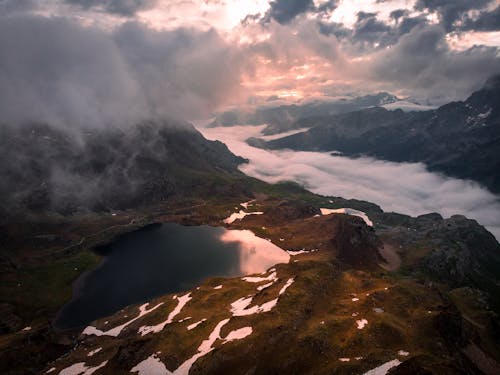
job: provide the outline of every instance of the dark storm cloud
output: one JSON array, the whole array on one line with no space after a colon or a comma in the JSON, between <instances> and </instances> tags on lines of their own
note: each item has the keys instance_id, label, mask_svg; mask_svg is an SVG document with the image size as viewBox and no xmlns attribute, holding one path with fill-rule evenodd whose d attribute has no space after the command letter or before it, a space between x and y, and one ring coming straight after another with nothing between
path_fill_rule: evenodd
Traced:
<instances>
[{"instance_id":1,"label":"dark storm cloud","mask_svg":"<svg viewBox=\"0 0 500 375\"><path fill-rule=\"evenodd\" d=\"M428 24L428 23L427 19L423 16L418 16L414 17L406 17L399 20L398 25L396 29L399 36L409 33L414 27L418 26L422 27Z\"/></svg>"},{"instance_id":2,"label":"dark storm cloud","mask_svg":"<svg viewBox=\"0 0 500 375\"><path fill-rule=\"evenodd\" d=\"M326 2L317 6L316 11L321 13L322 12L331 12L337 8L339 1L340 0L330 0Z\"/></svg>"},{"instance_id":3,"label":"dark storm cloud","mask_svg":"<svg viewBox=\"0 0 500 375\"><path fill-rule=\"evenodd\" d=\"M118 125L125 126L147 118L198 116L212 110L237 88L239 80L239 56L214 31L204 32L185 29L161 32L156 32L134 23L125 24L112 33L89 27L83 27L60 18L13 16L0 19L0 110L2 123L18 123L33 121L76 127Z\"/></svg>"},{"instance_id":4,"label":"dark storm cloud","mask_svg":"<svg viewBox=\"0 0 500 375\"><path fill-rule=\"evenodd\" d=\"M493 1L491 0L476 0L472 1L470 0L418 0L415 5L415 9L420 10L436 11L439 14L441 23L446 30L447 31L452 31L455 27L455 22L463 20L466 16L466 12L470 10L480 10Z\"/></svg>"},{"instance_id":5,"label":"dark storm cloud","mask_svg":"<svg viewBox=\"0 0 500 375\"><path fill-rule=\"evenodd\" d=\"M33 0L0 0L0 17L2 16L29 11L36 9L39 5Z\"/></svg>"},{"instance_id":6,"label":"dark storm cloud","mask_svg":"<svg viewBox=\"0 0 500 375\"><path fill-rule=\"evenodd\" d=\"M5 123L14 123L32 120L83 125L99 120L105 123L123 121L122 114L130 115L134 107L142 105L135 98L138 88L130 78L128 69L115 45L108 36L95 30L81 28L63 19L35 17L10 17L0 19L0 106L1 120Z\"/></svg>"},{"instance_id":7,"label":"dark storm cloud","mask_svg":"<svg viewBox=\"0 0 500 375\"><path fill-rule=\"evenodd\" d=\"M319 21L318 24L319 32L325 36L334 35L339 39L344 39L352 35L352 30L348 28L346 28L343 24L334 22L323 22Z\"/></svg>"},{"instance_id":8,"label":"dark storm cloud","mask_svg":"<svg viewBox=\"0 0 500 375\"><path fill-rule=\"evenodd\" d=\"M360 22L366 19L368 19L375 18L377 14L378 13L360 11L360 12L357 13L357 22Z\"/></svg>"},{"instance_id":9,"label":"dark storm cloud","mask_svg":"<svg viewBox=\"0 0 500 375\"><path fill-rule=\"evenodd\" d=\"M101 9L105 12L117 14L125 16L133 16L136 12L152 8L157 2L157 0L64 0L66 3L79 6L85 9L90 9L92 8Z\"/></svg>"},{"instance_id":10,"label":"dark storm cloud","mask_svg":"<svg viewBox=\"0 0 500 375\"><path fill-rule=\"evenodd\" d=\"M402 35L409 33L414 27L427 25L428 22L424 16L410 17L405 16L407 12L399 9L396 14L392 14L391 18L398 21L395 23L387 24L377 19L377 13L358 12L356 21L351 29L347 28L342 24L336 23L318 22L319 32L325 35L335 35L338 39L346 41L358 53L368 52L373 49L381 49L397 43Z\"/></svg>"},{"instance_id":11,"label":"dark storm cloud","mask_svg":"<svg viewBox=\"0 0 500 375\"><path fill-rule=\"evenodd\" d=\"M313 0L276 0L270 2L270 8L266 14L261 19L263 23L267 23L272 19L281 24L287 24L301 14L306 13L314 13L321 15L330 14L337 7L339 0L329 0L317 6L316 7Z\"/></svg>"},{"instance_id":12,"label":"dark storm cloud","mask_svg":"<svg viewBox=\"0 0 500 375\"><path fill-rule=\"evenodd\" d=\"M408 14L408 11L404 9L399 9L392 11L390 14L390 18L396 20L396 21L405 16Z\"/></svg>"},{"instance_id":13,"label":"dark storm cloud","mask_svg":"<svg viewBox=\"0 0 500 375\"><path fill-rule=\"evenodd\" d=\"M375 42L380 40L384 35L390 31L390 27L376 18L376 13L371 13L359 12L357 15L357 20L354 26L354 30L353 39L356 41L362 41Z\"/></svg>"},{"instance_id":14,"label":"dark storm cloud","mask_svg":"<svg viewBox=\"0 0 500 375\"><path fill-rule=\"evenodd\" d=\"M371 78L380 82L386 82L413 92L416 97L419 93L423 96L427 95L433 99L442 103L458 98L465 98L471 91L480 87L485 80L491 76L500 72L500 66L497 54L499 49L492 47L475 47L462 52L450 51L445 39L446 33L443 27L436 25L416 26L409 33L402 36L397 44L386 50L380 52L374 59L370 68Z\"/></svg>"},{"instance_id":15,"label":"dark storm cloud","mask_svg":"<svg viewBox=\"0 0 500 375\"><path fill-rule=\"evenodd\" d=\"M179 29L168 31L155 32L138 23L127 23L116 31L114 38L125 60L132 69L134 79L140 83L146 100L153 117L170 116L174 114L199 115L204 112L208 112L233 94L238 85L242 60L237 49L226 44L213 29L207 32L197 31L190 29Z\"/></svg>"},{"instance_id":16,"label":"dark storm cloud","mask_svg":"<svg viewBox=\"0 0 500 375\"><path fill-rule=\"evenodd\" d=\"M270 9L263 19L266 21L270 20L271 18L277 21L278 23L283 24L289 23L291 21L297 16L310 10L314 8L314 4L313 0L276 0L270 2Z\"/></svg>"},{"instance_id":17,"label":"dark storm cloud","mask_svg":"<svg viewBox=\"0 0 500 375\"><path fill-rule=\"evenodd\" d=\"M481 12L479 16L476 20L468 19L464 22L462 29L466 30L485 31L496 31L500 30L500 6L490 12L486 11L485 12Z\"/></svg>"}]
</instances>

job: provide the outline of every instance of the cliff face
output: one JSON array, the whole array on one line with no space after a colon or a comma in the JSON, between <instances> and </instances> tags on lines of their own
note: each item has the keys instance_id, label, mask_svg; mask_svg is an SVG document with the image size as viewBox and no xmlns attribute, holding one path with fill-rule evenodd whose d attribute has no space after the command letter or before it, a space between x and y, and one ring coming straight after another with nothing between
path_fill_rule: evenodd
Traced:
<instances>
[{"instance_id":1,"label":"cliff face","mask_svg":"<svg viewBox=\"0 0 500 375\"><path fill-rule=\"evenodd\" d=\"M337 219L335 223L332 241L338 252L338 259L358 269L372 269L384 261L379 253L379 249L383 246L382 242L376 235L374 230L366 225L362 219L358 217L354 217L347 215L334 215Z\"/></svg>"}]
</instances>

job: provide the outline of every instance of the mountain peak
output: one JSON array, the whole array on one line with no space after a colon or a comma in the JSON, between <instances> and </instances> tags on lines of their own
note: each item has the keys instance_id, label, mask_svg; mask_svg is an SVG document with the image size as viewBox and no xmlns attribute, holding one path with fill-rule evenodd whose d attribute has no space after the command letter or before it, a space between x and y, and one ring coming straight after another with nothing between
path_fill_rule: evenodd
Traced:
<instances>
[{"instance_id":1,"label":"mountain peak","mask_svg":"<svg viewBox=\"0 0 500 375\"><path fill-rule=\"evenodd\" d=\"M482 89L485 90L496 90L500 89L500 74L496 74L498 75L495 75L486 80L485 84L484 84Z\"/></svg>"}]
</instances>

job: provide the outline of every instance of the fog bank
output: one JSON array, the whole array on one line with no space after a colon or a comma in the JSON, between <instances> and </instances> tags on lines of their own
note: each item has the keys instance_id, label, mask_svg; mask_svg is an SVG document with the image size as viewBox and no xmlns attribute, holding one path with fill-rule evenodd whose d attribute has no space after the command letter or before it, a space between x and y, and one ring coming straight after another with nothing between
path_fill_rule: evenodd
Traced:
<instances>
[{"instance_id":1,"label":"fog bank","mask_svg":"<svg viewBox=\"0 0 500 375\"><path fill-rule=\"evenodd\" d=\"M500 239L500 203L497 197L477 183L448 177L427 171L422 163L397 163L378 160L371 158L360 158L354 159L317 152L300 152L288 150L280 151L270 151L254 148L245 143L246 138L259 136L264 126L239 126L227 128L198 128L209 139L217 139L225 143L233 153L248 159L250 163L239 166L244 173L270 183L274 183L285 180L292 180L302 185L312 192L320 194L365 200L378 204L386 211L393 211L414 216L435 211L446 217L456 214L461 214L476 220Z\"/></svg>"}]
</instances>

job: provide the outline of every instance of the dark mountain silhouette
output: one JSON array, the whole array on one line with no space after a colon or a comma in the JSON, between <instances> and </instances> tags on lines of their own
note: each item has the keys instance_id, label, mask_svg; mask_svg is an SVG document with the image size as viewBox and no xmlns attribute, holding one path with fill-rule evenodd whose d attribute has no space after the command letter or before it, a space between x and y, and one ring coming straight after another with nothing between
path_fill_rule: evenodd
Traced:
<instances>
[{"instance_id":1,"label":"dark mountain silhouette","mask_svg":"<svg viewBox=\"0 0 500 375\"><path fill-rule=\"evenodd\" d=\"M310 127L308 131L267 142L250 138L249 143L255 146L272 149L287 148L297 150L324 151L339 151L348 156L366 155L386 160L400 162L424 162L430 170L438 171L454 177L476 180L496 193L500 193L500 115L500 76L496 76L487 81L482 89L473 93L466 101L449 103L435 110L419 112L390 111L380 107L371 108L339 115L309 117L297 121L295 128Z\"/></svg>"}]
</instances>

